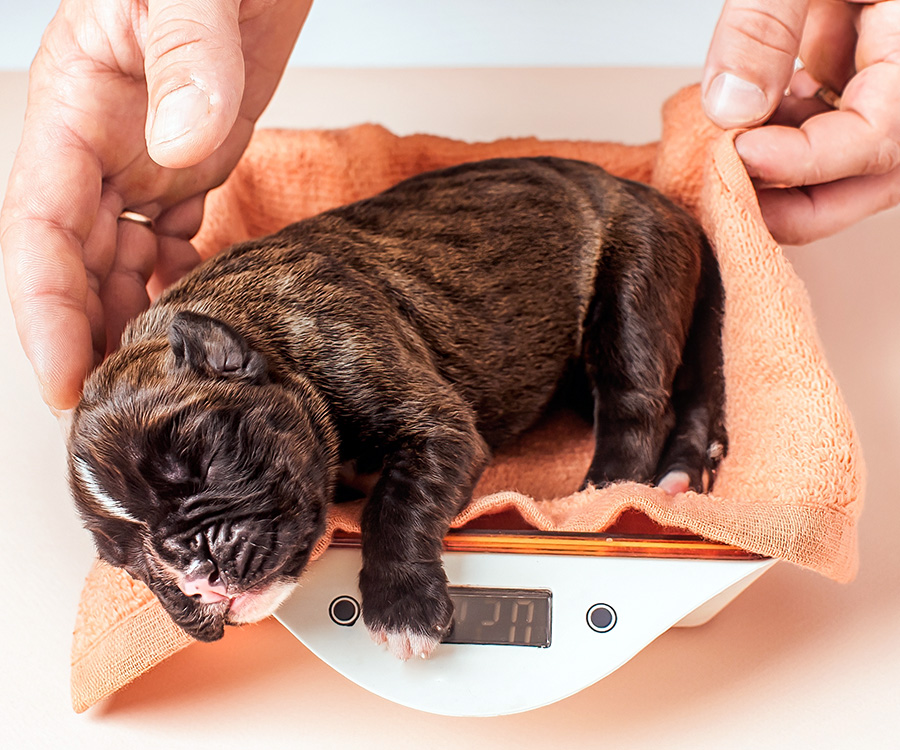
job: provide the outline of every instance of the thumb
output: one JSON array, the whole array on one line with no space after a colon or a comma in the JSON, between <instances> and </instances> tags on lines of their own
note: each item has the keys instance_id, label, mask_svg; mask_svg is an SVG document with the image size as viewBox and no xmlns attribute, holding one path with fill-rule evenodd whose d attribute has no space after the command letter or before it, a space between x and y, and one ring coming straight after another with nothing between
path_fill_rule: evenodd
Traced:
<instances>
[{"instance_id":1,"label":"thumb","mask_svg":"<svg viewBox=\"0 0 900 750\"><path fill-rule=\"evenodd\" d=\"M809 0L726 0L715 30L706 61L702 86L703 106L708 117L720 127L727 128L755 126L765 121L779 104L791 80L807 14Z\"/></svg>"},{"instance_id":2,"label":"thumb","mask_svg":"<svg viewBox=\"0 0 900 750\"><path fill-rule=\"evenodd\" d=\"M145 135L149 154L153 160L165 167L187 167L200 162L216 150L227 137L237 118L244 89L244 68L239 25L239 0L151 0L149 4L145 53L145 70L149 101Z\"/></svg>"}]
</instances>

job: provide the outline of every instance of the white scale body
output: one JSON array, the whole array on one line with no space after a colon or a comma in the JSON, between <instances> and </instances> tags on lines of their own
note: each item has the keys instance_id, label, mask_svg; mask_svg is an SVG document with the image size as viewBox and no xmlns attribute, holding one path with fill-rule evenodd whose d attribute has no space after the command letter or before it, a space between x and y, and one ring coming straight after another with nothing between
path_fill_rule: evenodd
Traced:
<instances>
[{"instance_id":1,"label":"white scale body","mask_svg":"<svg viewBox=\"0 0 900 750\"><path fill-rule=\"evenodd\" d=\"M580 691L617 669L670 627L702 625L773 564L772 559L688 559L463 552L444 552L443 561L451 586L550 591L549 647L441 643L430 658L400 661L371 640L361 617L355 618L354 605L360 601L357 580L361 562L359 549L332 547L307 570L297 591L278 610L276 617L316 655L350 680L391 701L426 712L456 716L492 716L521 712L552 703Z\"/></svg>"}]
</instances>

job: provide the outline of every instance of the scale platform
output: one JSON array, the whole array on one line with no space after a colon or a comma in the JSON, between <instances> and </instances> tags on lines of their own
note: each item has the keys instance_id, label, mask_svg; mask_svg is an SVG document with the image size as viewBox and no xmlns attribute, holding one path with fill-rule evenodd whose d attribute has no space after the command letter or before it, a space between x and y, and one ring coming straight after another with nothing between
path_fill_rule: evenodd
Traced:
<instances>
[{"instance_id":1,"label":"scale platform","mask_svg":"<svg viewBox=\"0 0 900 750\"><path fill-rule=\"evenodd\" d=\"M522 532L454 531L445 539L443 559L455 607L453 631L428 659L399 660L371 640L360 615L357 580L361 562L358 536L338 535L327 552L307 569L300 586L276 613L276 618L321 659L355 683L391 701L426 712L455 716L494 716L520 712L550 704L584 689L617 669L670 627L703 625L775 562L729 546L690 537Z\"/></svg>"}]
</instances>

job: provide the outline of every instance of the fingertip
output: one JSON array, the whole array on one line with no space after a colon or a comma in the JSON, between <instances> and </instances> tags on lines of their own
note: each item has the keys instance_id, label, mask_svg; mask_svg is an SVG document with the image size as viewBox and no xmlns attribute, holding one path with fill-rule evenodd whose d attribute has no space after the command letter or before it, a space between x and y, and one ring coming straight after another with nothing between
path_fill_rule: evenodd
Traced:
<instances>
[{"instance_id":1,"label":"fingertip","mask_svg":"<svg viewBox=\"0 0 900 750\"><path fill-rule=\"evenodd\" d=\"M65 385L61 386L43 382L39 380L40 393L43 401L55 415L64 413L75 408L80 398L81 393L80 389L77 391Z\"/></svg>"},{"instance_id":2,"label":"fingertip","mask_svg":"<svg viewBox=\"0 0 900 750\"><path fill-rule=\"evenodd\" d=\"M95 355L89 321L86 316L75 316L52 306L43 309L30 305L16 305L14 300L13 307L17 328L24 353L31 365L41 399L55 413L74 408L80 400L84 381L99 359L99 355Z\"/></svg>"},{"instance_id":3,"label":"fingertip","mask_svg":"<svg viewBox=\"0 0 900 750\"><path fill-rule=\"evenodd\" d=\"M244 90L244 61L238 15L240 4L235 0L210 3L200 0L160 0L149 7L147 39L145 46L145 72L149 98L145 137L149 156L162 167L179 168L193 166L209 156L226 140L238 117Z\"/></svg>"},{"instance_id":4,"label":"fingertip","mask_svg":"<svg viewBox=\"0 0 900 750\"><path fill-rule=\"evenodd\" d=\"M760 86L733 73L725 71L715 76L703 95L703 107L710 120L723 129L729 129L754 126L762 123L770 116L778 102L772 102Z\"/></svg>"},{"instance_id":5,"label":"fingertip","mask_svg":"<svg viewBox=\"0 0 900 750\"><path fill-rule=\"evenodd\" d=\"M35 375L42 400L55 412L74 408L80 399L84 380L98 361L103 336L100 325L92 326L91 320L97 322L102 313L96 309L96 301L87 289L84 267L79 256L62 247L68 237L56 230L47 231L45 227L33 228L38 223L31 221L32 231L23 238L21 224L16 227L16 238L9 236L10 244L4 245L9 296L20 342ZM41 247L44 253L29 252L30 247Z\"/></svg>"},{"instance_id":6,"label":"fingertip","mask_svg":"<svg viewBox=\"0 0 900 750\"><path fill-rule=\"evenodd\" d=\"M164 96L154 110L149 111L147 125L147 144L150 155L156 162L183 151L195 138L191 137L196 129L201 128L210 114L211 104L208 95L191 82L175 89Z\"/></svg>"},{"instance_id":7,"label":"fingertip","mask_svg":"<svg viewBox=\"0 0 900 750\"><path fill-rule=\"evenodd\" d=\"M706 61L703 82L703 105L708 117L722 128L754 127L767 120L778 106L791 79L808 9L808 0L726 0L712 39Z\"/></svg>"},{"instance_id":8,"label":"fingertip","mask_svg":"<svg viewBox=\"0 0 900 750\"><path fill-rule=\"evenodd\" d=\"M900 203L900 168L889 173L856 177L800 188L758 190L759 205L763 217L773 237L782 245L803 245L834 234L871 215Z\"/></svg>"},{"instance_id":9,"label":"fingertip","mask_svg":"<svg viewBox=\"0 0 900 750\"><path fill-rule=\"evenodd\" d=\"M775 188L796 187L807 183L808 154L802 149L797 137L800 132L795 128L773 125L768 125L739 134L735 139L734 144L736 152L743 163L748 175L753 179L757 187Z\"/></svg>"},{"instance_id":10,"label":"fingertip","mask_svg":"<svg viewBox=\"0 0 900 750\"><path fill-rule=\"evenodd\" d=\"M75 408L80 400L84 383L94 364L93 352L86 352L82 357L75 352L69 352L70 356L63 361L46 357L39 350L30 355L38 384L41 398L54 414L59 414Z\"/></svg>"},{"instance_id":11,"label":"fingertip","mask_svg":"<svg viewBox=\"0 0 900 750\"><path fill-rule=\"evenodd\" d=\"M761 176L759 172L759 155L757 145L754 138L749 139L745 136L751 135L754 131L750 131L746 133L742 133L735 138L734 142L735 150L742 161L748 174L752 178L758 178Z\"/></svg>"},{"instance_id":12,"label":"fingertip","mask_svg":"<svg viewBox=\"0 0 900 750\"><path fill-rule=\"evenodd\" d=\"M149 113L146 131L147 146L150 157L160 166L172 168L188 167L198 163L213 153L226 139L237 117L238 106L224 97L213 95L193 81L171 91L163 97L156 108Z\"/></svg>"}]
</instances>

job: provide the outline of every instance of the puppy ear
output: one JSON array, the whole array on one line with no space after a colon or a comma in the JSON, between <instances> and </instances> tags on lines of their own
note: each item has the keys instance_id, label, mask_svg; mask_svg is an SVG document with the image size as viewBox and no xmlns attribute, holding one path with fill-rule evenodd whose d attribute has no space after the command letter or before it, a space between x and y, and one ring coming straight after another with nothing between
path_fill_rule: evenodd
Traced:
<instances>
[{"instance_id":1,"label":"puppy ear","mask_svg":"<svg viewBox=\"0 0 900 750\"><path fill-rule=\"evenodd\" d=\"M122 544L113 536L107 533L97 525L87 527L93 536L95 547L99 555L103 560L111 565L118 567L124 567L128 561L128 556Z\"/></svg>"},{"instance_id":2,"label":"puppy ear","mask_svg":"<svg viewBox=\"0 0 900 750\"><path fill-rule=\"evenodd\" d=\"M175 356L177 366L187 366L199 374L210 377L244 381L258 384L266 381L267 365L262 355L252 349L238 332L222 321L203 315L191 312L179 312L172 321L168 333L169 342Z\"/></svg>"}]
</instances>

